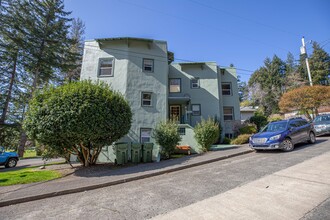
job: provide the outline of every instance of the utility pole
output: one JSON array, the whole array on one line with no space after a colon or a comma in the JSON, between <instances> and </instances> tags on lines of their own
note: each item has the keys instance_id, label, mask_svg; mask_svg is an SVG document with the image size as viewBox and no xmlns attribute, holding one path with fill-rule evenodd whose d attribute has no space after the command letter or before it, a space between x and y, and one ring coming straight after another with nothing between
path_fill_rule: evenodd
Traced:
<instances>
[{"instance_id":1,"label":"utility pole","mask_svg":"<svg viewBox=\"0 0 330 220\"><path fill-rule=\"evenodd\" d=\"M302 37L302 46L300 48L300 54L303 55L305 54L306 55L305 62L306 60L306 64L308 75L310 86L313 86L311 75L309 66L308 57L305 44L304 37Z\"/></svg>"}]
</instances>

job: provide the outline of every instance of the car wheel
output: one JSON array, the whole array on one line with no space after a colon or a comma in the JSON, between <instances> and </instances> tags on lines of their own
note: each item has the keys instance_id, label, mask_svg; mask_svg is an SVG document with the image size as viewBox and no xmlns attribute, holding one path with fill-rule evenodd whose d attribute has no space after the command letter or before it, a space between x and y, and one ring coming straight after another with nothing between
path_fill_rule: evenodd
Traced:
<instances>
[{"instance_id":1,"label":"car wheel","mask_svg":"<svg viewBox=\"0 0 330 220\"><path fill-rule=\"evenodd\" d=\"M291 140L287 138L282 142L283 147L283 151L288 152L293 150L294 148L294 146Z\"/></svg>"},{"instance_id":2,"label":"car wheel","mask_svg":"<svg viewBox=\"0 0 330 220\"><path fill-rule=\"evenodd\" d=\"M314 144L316 142L316 138L314 133L312 132L310 132L309 137L309 138L308 142L312 144Z\"/></svg>"},{"instance_id":3,"label":"car wheel","mask_svg":"<svg viewBox=\"0 0 330 220\"><path fill-rule=\"evenodd\" d=\"M14 158L10 158L5 166L7 168L12 168L16 166L17 164L17 160Z\"/></svg>"}]
</instances>

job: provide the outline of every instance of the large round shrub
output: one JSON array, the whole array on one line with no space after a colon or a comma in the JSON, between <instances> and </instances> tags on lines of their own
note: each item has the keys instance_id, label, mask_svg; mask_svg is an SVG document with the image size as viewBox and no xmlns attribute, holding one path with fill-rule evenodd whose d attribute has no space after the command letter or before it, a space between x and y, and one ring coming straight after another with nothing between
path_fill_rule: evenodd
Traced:
<instances>
[{"instance_id":1,"label":"large round shrub","mask_svg":"<svg viewBox=\"0 0 330 220\"><path fill-rule=\"evenodd\" d=\"M214 119L209 118L206 120L202 119L201 122L196 125L194 129L195 134L195 138L199 145L202 147L203 151L206 151L210 149L211 145L217 141L219 137L221 131L220 128L219 123L215 122Z\"/></svg>"},{"instance_id":2,"label":"large round shrub","mask_svg":"<svg viewBox=\"0 0 330 220\"><path fill-rule=\"evenodd\" d=\"M178 131L178 124L173 121L169 120L167 121L163 121L159 122L154 130L153 135L157 144L159 144L162 148L161 154L167 158L170 158L173 153L174 153L176 145L178 145L181 140L181 138Z\"/></svg>"},{"instance_id":3,"label":"large round shrub","mask_svg":"<svg viewBox=\"0 0 330 220\"><path fill-rule=\"evenodd\" d=\"M97 158L103 146L111 144L128 133L131 126L132 113L128 103L119 93L111 91L107 84L96 85L89 81L85 81L67 84L56 88L47 88L36 94L29 104L29 108L24 123L24 128L29 136L40 143L60 151L64 150L77 155L81 162L86 166L96 163Z\"/></svg>"}]
</instances>

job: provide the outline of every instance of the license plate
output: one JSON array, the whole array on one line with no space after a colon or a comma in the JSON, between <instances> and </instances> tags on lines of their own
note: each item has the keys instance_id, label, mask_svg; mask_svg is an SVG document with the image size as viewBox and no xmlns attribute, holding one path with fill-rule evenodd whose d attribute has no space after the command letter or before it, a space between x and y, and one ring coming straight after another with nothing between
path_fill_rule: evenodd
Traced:
<instances>
[{"instance_id":1,"label":"license plate","mask_svg":"<svg viewBox=\"0 0 330 220\"><path fill-rule=\"evenodd\" d=\"M261 144L265 143L267 139L265 138L254 138L253 141L254 143Z\"/></svg>"}]
</instances>

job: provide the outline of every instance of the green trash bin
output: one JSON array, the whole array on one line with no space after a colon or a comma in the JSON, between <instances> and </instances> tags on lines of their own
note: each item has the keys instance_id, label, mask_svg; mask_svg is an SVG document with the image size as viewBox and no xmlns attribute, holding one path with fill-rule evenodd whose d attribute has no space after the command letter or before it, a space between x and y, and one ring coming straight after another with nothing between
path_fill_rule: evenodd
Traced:
<instances>
[{"instance_id":1,"label":"green trash bin","mask_svg":"<svg viewBox=\"0 0 330 220\"><path fill-rule=\"evenodd\" d=\"M142 144L138 143L132 143L131 146L131 159L133 163L139 163L141 162L141 158Z\"/></svg>"},{"instance_id":2,"label":"green trash bin","mask_svg":"<svg viewBox=\"0 0 330 220\"><path fill-rule=\"evenodd\" d=\"M142 158L143 156L143 161L144 163L148 162L152 162L152 157L153 143L144 143L143 146L143 153Z\"/></svg>"},{"instance_id":3,"label":"green trash bin","mask_svg":"<svg viewBox=\"0 0 330 220\"><path fill-rule=\"evenodd\" d=\"M116 154L116 161L117 165L121 165L127 163L128 161L128 144L126 143L117 143L115 144Z\"/></svg>"}]
</instances>

